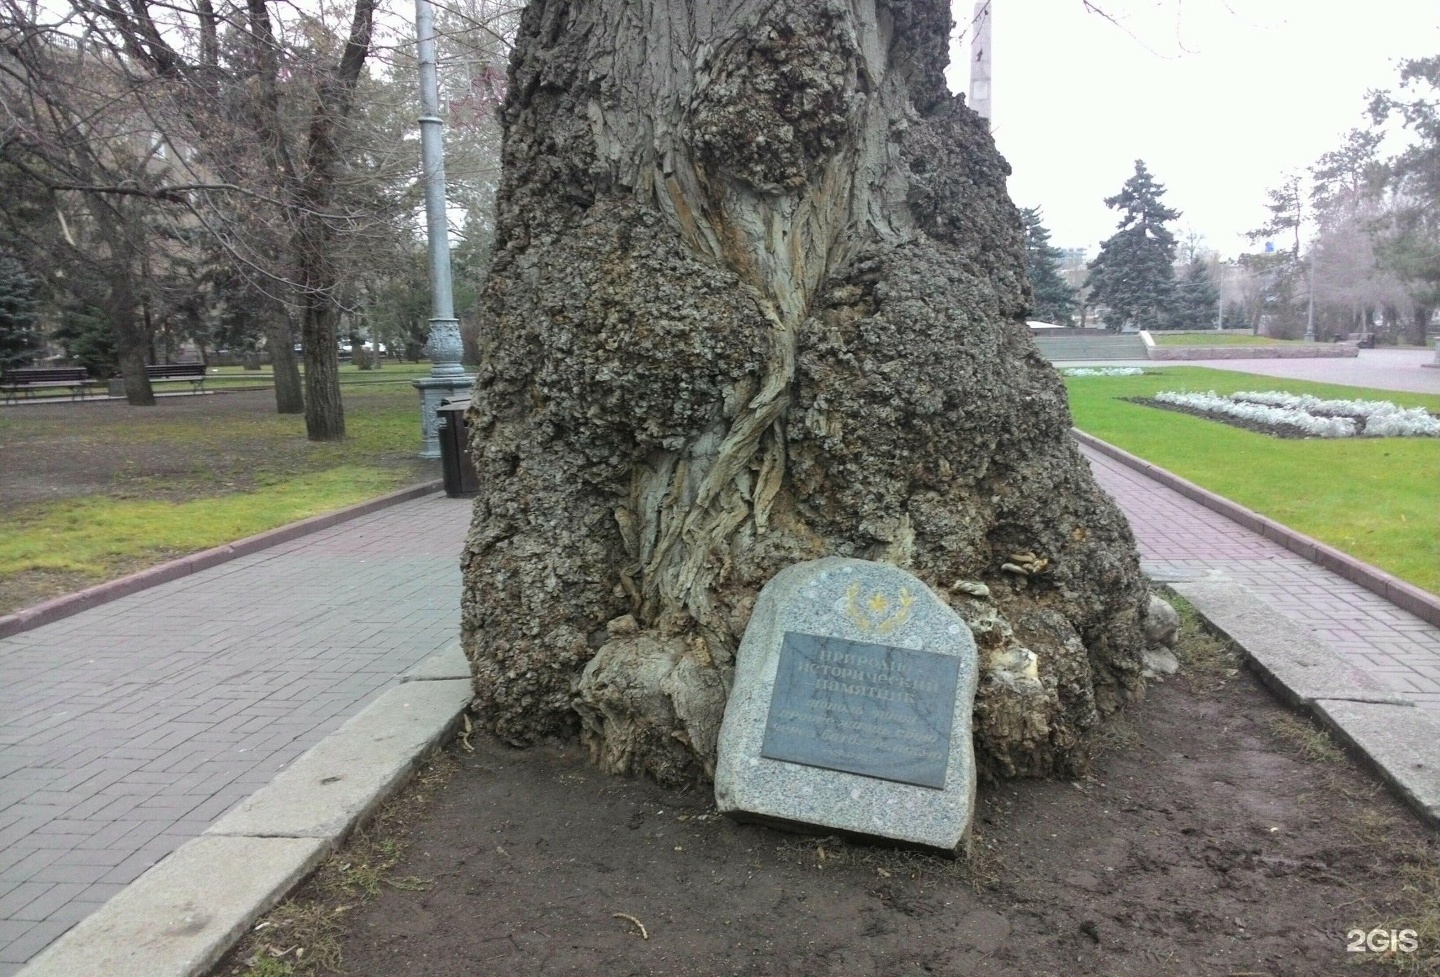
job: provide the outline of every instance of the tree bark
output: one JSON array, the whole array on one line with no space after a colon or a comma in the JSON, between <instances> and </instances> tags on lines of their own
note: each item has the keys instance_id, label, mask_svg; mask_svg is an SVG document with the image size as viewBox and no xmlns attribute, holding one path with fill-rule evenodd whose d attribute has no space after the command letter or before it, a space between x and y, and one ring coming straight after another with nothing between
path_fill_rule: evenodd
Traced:
<instances>
[{"instance_id":1,"label":"tree bark","mask_svg":"<svg viewBox=\"0 0 1440 977\"><path fill-rule=\"evenodd\" d=\"M109 311L127 403L131 406L155 406L156 400L146 369L150 357L151 338L137 315L135 295L127 271L117 270L110 275L110 306Z\"/></svg>"},{"instance_id":2,"label":"tree bark","mask_svg":"<svg viewBox=\"0 0 1440 977\"><path fill-rule=\"evenodd\" d=\"M127 402L131 406L155 406L156 400L145 366L153 359L153 335L139 316L141 300L135 285L134 263L139 245L132 242L126 233L134 215L124 208L112 209L97 205L94 210L106 253L104 272L108 288L107 312L116 344L116 350ZM92 200L92 204L104 203Z\"/></svg>"},{"instance_id":3,"label":"tree bark","mask_svg":"<svg viewBox=\"0 0 1440 977\"><path fill-rule=\"evenodd\" d=\"M272 368L277 414L302 414L306 411L301 377L293 350L294 338L289 311L276 302L268 321L267 342L272 352Z\"/></svg>"},{"instance_id":4,"label":"tree bark","mask_svg":"<svg viewBox=\"0 0 1440 977\"><path fill-rule=\"evenodd\" d=\"M302 308L303 352L305 360L305 419L308 439L314 441L337 440L345 436L344 414L338 378L338 356L334 310L326 295L306 293Z\"/></svg>"},{"instance_id":5,"label":"tree bark","mask_svg":"<svg viewBox=\"0 0 1440 977\"><path fill-rule=\"evenodd\" d=\"M1427 332L1434 313L1434 308L1423 304L1416 304L1412 311L1411 321L1414 332L1413 336L1415 345L1423 347L1427 344Z\"/></svg>"},{"instance_id":6,"label":"tree bark","mask_svg":"<svg viewBox=\"0 0 1440 977\"><path fill-rule=\"evenodd\" d=\"M580 731L603 767L675 780L709 775L736 650L760 586L789 563L834 554L889 561L920 575L969 619L983 653L976 736L982 770L991 775L1071 773L1084 767L1089 732L1140 689L1140 623L1148 597L1130 530L1073 445L1062 384L1029 339L1021 223L986 124L946 91L942 74L951 24L948 5L934 0L632 0L535 0L526 8L512 61L496 254L486 289L472 427L481 490L465 552L462 632L487 724L514 743ZM1028 574L1002 570L1018 554L1034 556Z\"/></svg>"}]
</instances>

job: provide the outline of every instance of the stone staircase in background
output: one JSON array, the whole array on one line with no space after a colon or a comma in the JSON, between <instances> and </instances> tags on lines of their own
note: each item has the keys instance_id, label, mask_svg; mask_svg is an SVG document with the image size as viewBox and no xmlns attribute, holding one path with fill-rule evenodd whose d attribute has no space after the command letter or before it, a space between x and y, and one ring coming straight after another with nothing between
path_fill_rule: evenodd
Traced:
<instances>
[{"instance_id":1,"label":"stone staircase in background","mask_svg":"<svg viewBox=\"0 0 1440 977\"><path fill-rule=\"evenodd\" d=\"M1039 349L1049 362L1073 361L1148 360L1148 353L1144 341L1137 333L1121 334L1092 330L1077 330L1049 330L1031 333Z\"/></svg>"}]
</instances>

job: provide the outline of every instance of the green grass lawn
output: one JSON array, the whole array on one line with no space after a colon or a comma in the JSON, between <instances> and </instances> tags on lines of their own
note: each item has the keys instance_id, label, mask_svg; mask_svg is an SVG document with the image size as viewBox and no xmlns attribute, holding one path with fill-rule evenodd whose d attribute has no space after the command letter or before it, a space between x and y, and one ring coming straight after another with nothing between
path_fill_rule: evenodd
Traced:
<instances>
[{"instance_id":1,"label":"green grass lawn","mask_svg":"<svg viewBox=\"0 0 1440 977\"><path fill-rule=\"evenodd\" d=\"M1172 334L1153 330L1151 336L1157 346L1274 346L1293 345L1301 342L1296 340L1285 340L1247 334L1216 333L1212 334L1198 333Z\"/></svg>"},{"instance_id":2,"label":"green grass lawn","mask_svg":"<svg viewBox=\"0 0 1440 977\"><path fill-rule=\"evenodd\" d=\"M1275 390L1346 399L1379 399L1440 412L1440 397L1281 379L1194 367L1173 367L1133 377L1066 377L1075 426L1206 488L1432 592L1440 593L1440 438L1335 439L1282 439L1238 429L1215 421L1129 403L1122 398L1150 396L1162 390L1232 393L1244 390Z\"/></svg>"},{"instance_id":3,"label":"green grass lawn","mask_svg":"<svg viewBox=\"0 0 1440 977\"><path fill-rule=\"evenodd\" d=\"M131 408L121 402L34 406L0 411L0 453L6 457L7 480L0 492L0 614L168 559L338 509L439 475L437 462L418 459L420 443L418 396L407 384L364 384L345 388L346 440L317 444L306 441L303 416L275 414L270 391L165 399L155 408Z\"/></svg>"},{"instance_id":4,"label":"green grass lawn","mask_svg":"<svg viewBox=\"0 0 1440 977\"><path fill-rule=\"evenodd\" d=\"M0 541L0 576L28 571L69 572L103 579L113 564L127 565L150 554L165 556L210 548L297 520L335 510L396 488L395 480L371 466L342 466L278 481L247 491L175 502L157 499L91 496L39 507L18 518Z\"/></svg>"}]
</instances>

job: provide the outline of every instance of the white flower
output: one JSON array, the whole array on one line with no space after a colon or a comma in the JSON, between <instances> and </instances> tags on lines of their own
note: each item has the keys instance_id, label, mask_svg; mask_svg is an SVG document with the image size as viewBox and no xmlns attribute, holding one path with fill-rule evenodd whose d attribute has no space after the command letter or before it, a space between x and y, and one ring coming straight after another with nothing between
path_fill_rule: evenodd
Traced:
<instances>
[{"instance_id":1,"label":"white flower","mask_svg":"<svg viewBox=\"0 0 1440 977\"><path fill-rule=\"evenodd\" d=\"M1126 367L1107 367L1105 368L1069 368L1062 371L1065 376L1081 377L1086 376L1130 376L1141 375L1145 372L1142 368Z\"/></svg>"},{"instance_id":2,"label":"white flower","mask_svg":"<svg viewBox=\"0 0 1440 977\"><path fill-rule=\"evenodd\" d=\"M1421 408L1403 408L1391 402L1359 400L1326 400L1309 395L1296 395L1283 392L1246 391L1219 398L1213 391L1206 394L1162 392L1155 395L1155 400L1231 417L1266 426L1286 424L1318 437L1352 437L1360 433L1368 437L1403 436L1440 436L1440 420ZM1359 429L1359 418L1364 420L1363 433Z\"/></svg>"}]
</instances>

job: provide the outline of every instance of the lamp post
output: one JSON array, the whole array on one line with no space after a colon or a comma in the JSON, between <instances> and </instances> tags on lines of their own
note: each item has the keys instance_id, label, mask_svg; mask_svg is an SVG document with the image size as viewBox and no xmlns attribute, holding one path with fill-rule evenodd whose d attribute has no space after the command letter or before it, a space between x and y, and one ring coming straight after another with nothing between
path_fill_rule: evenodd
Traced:
<instances>
[{"instance_id":1,"label":"lamp post","mask_svg":"<svg viewBox=\"0 0 1440 977\"><path fill-rule=\"evenodd\" d=\"M416 0L416 17L422 113L420 117L422 162L432 297L429 337L425 350L433 365L429 376L411 381L421 397L422 458L440 458L436 411L442 401L471 390L475 377L465 373L461 363L463 349L453 303L443 151L443 124L439 114L436 41L433 9L430 0Z\"/></svg>"}]
</instances>

